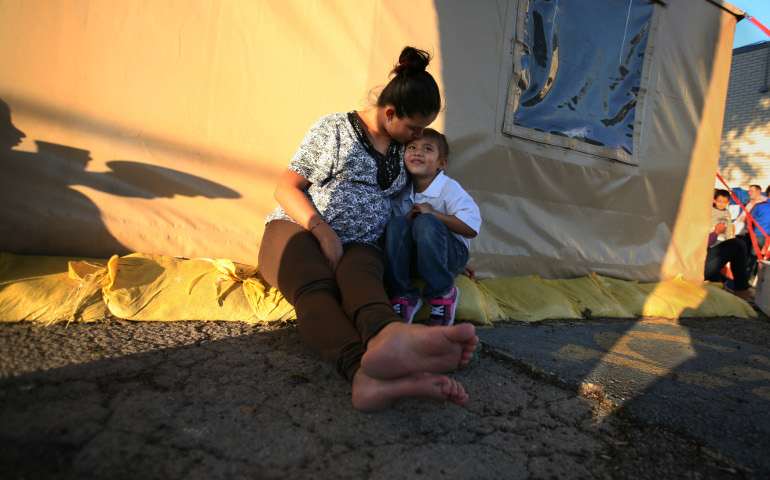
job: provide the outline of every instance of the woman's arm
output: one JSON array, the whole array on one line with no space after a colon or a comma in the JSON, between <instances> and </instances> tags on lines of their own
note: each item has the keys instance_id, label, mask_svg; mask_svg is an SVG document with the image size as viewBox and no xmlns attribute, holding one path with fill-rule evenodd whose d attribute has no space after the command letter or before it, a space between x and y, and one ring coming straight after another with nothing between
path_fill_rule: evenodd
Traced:
<instances>
[{"instance_id":1,"label":"woman's arm","mask_svg":"<svg viewBox=\"0 0 770 480\"><path fill-rule=\"evenodd\" d=\"M335 271L343 252L341 241L334 230L326 223L307 197L304 191L310 183L306 178L287 168L280 178L274 193L274 197L288 215L313 234L319 242L323 255L327 260L331 269Z\"/></svg>"}]
</instances>

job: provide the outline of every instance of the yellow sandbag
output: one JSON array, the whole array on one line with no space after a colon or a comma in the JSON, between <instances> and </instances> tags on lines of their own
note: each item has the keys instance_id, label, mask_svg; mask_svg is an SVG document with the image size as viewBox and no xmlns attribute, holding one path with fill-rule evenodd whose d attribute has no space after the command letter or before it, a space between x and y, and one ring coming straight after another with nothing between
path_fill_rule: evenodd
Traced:
<instances>
[{"instance_id":1,"label":"yellow sandbag","mask_svg":"<svg viewBox=\"0 0 770 480\"><path fill-rule=\"evenodd\" d=\"M745 301L716 285L706 282L689 282L679 279L680 282L694 293L701 298L701 303L696 311L685 310L680 316L685 317L714 316L726 316L744 318L757 318L758 316L755 310ZM705 315L697 314L709 311L710 315Z\"/></svg>"},{"instance_id":2,"label":"yellow sandbag","mask_svg":"<svg viewBox=\"0 0 770 480\"><path fill-rule=\"evenodd\" d=\"M455 285L458 289L460 293L456 313L456 321L467 321L479 324L484 324L489 325L493 321L497 321L506 318L504 313L495 300L479 288L476 282L463 275L459 275L455 280ZM415 316L415 323L427 323L429 317L430 305L425 301L422 307ZM413 284L421 291L424 287L425 281L421 279L412 279Z\"/></svg>"},{"instance_id":3,"label":"yellow sandbag","mask_svg":"<svg viewBox=\"0 0 770 480\"><path fill-rule=\"evenodd\" d=\"M691 317L699 316L706 317L712 317L717 316L711 305L703 301L705 294L697 291L687 284L679 277L671 280L652 283L640 284L640 287L647 292L652 293L666 301L670 306L673 312L668 318ZM651 315L649 312L645 315Z\"/></svg>"},{"instance_id":4,"label":"yellow sandbag","mask_svg":"<svg viewBox=\"0 0 770 480\"><path fill-rule=\"evenodd\" d=\"M634 317L633 313L620 302L599 280L595 273L585 277L571 279L543 280L543 282L559 290L583 316L588 317L629 318Z\"/></svg>"},{"instance_id":5,"label":"yellow sandbag","mask_svg":"<svg viewBox=\"0 0 770 480\"><path fill-rule=\"evenodd\" d=\"M33 321L48 324L63 321L75 321L90 322L108 317L109 313L101 298L101 282L104 277L106 260L46 256L16 255L0 252L0 321L6 322L25 321ZM70 267L71 263L77 264L74 270Z\"/></svg>"},{"instance_id":6,"label":"yellow sandbag","mask_svg":"<svg viewBox=\"0 0 770 480\"><path fill-rule=\"evenodd\" d=\"M580 318L580 314L565 296L558 290L546 284L537 276L523 276L521 277L511 277L487 279L478 282L480 288L494 298L503 310L507 318L523 321L536 321L548 319Z\"/></svg>"},{"instance_id":7,"label":"yellow sandbag","mask_svg":"<svg viewBox=\"0 0 770 480\"><path fill-rule=\"evenodd\" d=\"M603 285L633 314L639 316L650 316L666 318L677 318L678 314L669 302L649 288L644 288L638 282L622 280L597 275L596 279Z\"/></svg>"},{"instance_id":8,"label":"yellow sandbag","mask_svg":"<svg viewBox=\"0 0 770 480\"><path fill-rule=\"evenodd\" d=\"M293 309L279 292L264 283L256 267L237 264L228 260L188 260L171 257L135 254L120 258L116 256L108 261L38 256L22 256L0 253L0 321L35 321L49 323L60 321L93 321L110 315L133 320L217 320L254 321L284 320L295 318ZM537 277L511 277L474 282L462 275L457 277L456 284L460 290L457 319L487 324L508 318L527 321L534 321L552 318L580 318L580 311L590 310L592 316L622 318L635 315L670 318L727 316L751 318L758 316L749 304L716 286L699 282L686 282L679 278L666 282L643 284L592 275L578 279L543 281ZM417 321L427 321L429 308L426 304L417 315Z\"/></svg>"},{"instance_id":9,"label":"yellow sandbag","mask_svg":"<svg viewBox=\"0 0 770 480\"><path fill-rule=\"evenodd\" d=\"M461 315L461 319L469 318L473 320L476 313L480 314L483 307L483 317L487 320L484 322L479 321L478 323L489 324L503 320L505 320L509 318L503 309L498 303L496 299L486 291L480 287L479 283L464 276L461 276L456 279L456 284L462 287L468 284L464 289L472 292L472 299L466 304L470 310L464 310L462 303L458 309L458 315Z\"/></svg>"},{"instance_id":10,"label":"yellow sandbag","mask_svg":"<svg viewBox=\"0 0 770 480\"><path fill-rule=\"evenodd\" d=\"M109 315L109 311L103 301L102 296L102 289L108 280L108 269L104 261L75 260L68 262L68 274L69 278L78 282L78 289L75 295L71 295L67 303L74 313L72 319L83 320L82 318L78 318L78 313L87 309L92 310L92 315L99 315L95 318L103 318Z\"/></svg>"},{"instance_id":11,"label":"yellow sandbag","mask_svg":"<svg viewBox=\"0 0 770 480\"><path fill-rule=\"evenodd\" d=\"M731 316L742 318L755 318L757 314L748 303L714 285L702 282L688 282L679 277L668 281L642 284L603 277L598 277L632 312L645 316L672 318Z\"/></svg>"},{"instance_id":12,"label":"yellow sandbag","mask_svg":"<svg viewBox=\"0 0 770 480\"><path fill-rule=\"evenodd\" d=\"M257 320L240 283L236 282L225 284L219 279L220 273L214 266L212 260L200 259L187 260L173 257L141 254L132 254L122 257L112 257L109 262L109 284L103 289L104 300L112 314L122 319L155 321L216 320L253 322Z\"/></svg>"},{"instance_id":13,"label":"yellow sandbag","mask_svg":"<svg viewBox=\"0 0 770 480\"><path fill-rule=\"evenodd\" d=\"M261 276L257 266L249 266L237 264L229 260L214 260L214 266L219 274L218 278L219 282L239 282L243 284L244 293L258 320L267 321L296 319L294 308L277 289L268 285Z\"/></svg>"}]
</instances>

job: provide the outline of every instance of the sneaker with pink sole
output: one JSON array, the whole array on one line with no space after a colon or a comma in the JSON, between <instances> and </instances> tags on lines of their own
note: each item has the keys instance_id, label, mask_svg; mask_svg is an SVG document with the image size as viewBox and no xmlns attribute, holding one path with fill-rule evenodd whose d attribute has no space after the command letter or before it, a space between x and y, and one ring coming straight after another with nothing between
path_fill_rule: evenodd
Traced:
<instances>
[{"instance_id":1,"label":"sneaker with pink sole","mask_svg":"<svg viewBox=\"0 0 770 480\"><path fill-rule=\"evenodd\" d=\"M449 293L443 297L429 301L431 308L428 325L433 326L452 326L454 322L457 303L459 299L459 289L455 286L453 286Z\"/></svg>"},{"instance_id":2,"label":"sneaker with pink sole","mask_svg":"<svg viewBox=\"0 0 770 480\"><path fill-rule=\"evenodd\" d=\"M422 299L418 297L397 297L390 300L395 312L401 317L401 320L405 323L412 323L415 315L419 310L423 303Z\"/></svg>"}]
</instances>

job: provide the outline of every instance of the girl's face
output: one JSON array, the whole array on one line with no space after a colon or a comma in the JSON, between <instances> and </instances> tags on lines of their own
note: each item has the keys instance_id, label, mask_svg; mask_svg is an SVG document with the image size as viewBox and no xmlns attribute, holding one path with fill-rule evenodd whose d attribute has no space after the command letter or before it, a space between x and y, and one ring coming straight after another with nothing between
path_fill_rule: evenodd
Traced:
<instances>
[{"instance_id":1,"label":"girl's face","mask_svg":"<svg viewBox=\"0 0 770 480\"><path fill-rule=\"evenodd\" d=\"M427 138L418 138L408 143L404 153L404 159L405 167L413 177L430 179L435 178L442 169L446 166L447 158L440 158L438 145L435 140Z\"/></svg>"},{"instance_id":2,"label":"girl's face","mask_svg":"<svg viewBox=\"0 0 770 480\"><path fill-rule=\"evenodd\" d=\"M385 126L389 136L398 142L405 144L413 140L420 138L424 129L430 125L437 117L437 112L429 116L425 116L418 114L412 117L407 117L399 118L393 113L391 117L391 122Z\"/></svg>"},{"instance_id":3,"label":"girl's face","mask_svg":"<svg viewBox=\"0 0 770 480\"><path fill-rule=\"evenodd\" d=\"M714 201L714 204L717 209L721 210L725 210L728 206L730 202L730 201L729 197L722 196L718 196Z\"/></svg>"}]
</instances>

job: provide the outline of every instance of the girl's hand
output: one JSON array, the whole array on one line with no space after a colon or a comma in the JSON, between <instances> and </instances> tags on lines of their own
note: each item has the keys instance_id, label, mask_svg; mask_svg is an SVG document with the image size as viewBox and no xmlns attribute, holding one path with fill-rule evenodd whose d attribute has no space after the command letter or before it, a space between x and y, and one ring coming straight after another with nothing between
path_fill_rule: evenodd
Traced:
<instances>
[{"instance_id":1,"label":"girl's hand","mask_svg":"<svg viewBox=\"0 0 770 480\"><path fill-rule=\"evenodd\" d=\"M418 203L414 205L414 209L418 210L420 214L421 213L434 213L434 210L432 206L428 203Z\"/></svg>"},{"instance_id":2,"label":"girl's hand","mask_svg":"<svg viewBox=\"0 0 770 480\"><path fill-rule=\"evenodd\" d=\"M464 275L470 279L475 281L475 269L470 266L471 265L466 265L466 266L460 274Z\"/></svg>"},{"instance_id":3,"label":"girl's hand","mask_svg":"<svg viewBox=\"0 0 770 480\"><path fill-rule=\"evenodd\" d=\"M407 212L405 216L411 221L415 221L414 220L421 212L415 206L408 212Z\"/></svg>"}]
</instances>

